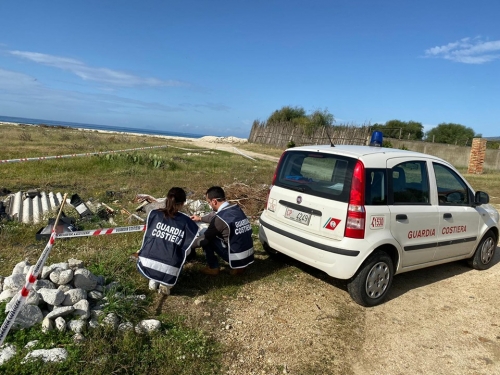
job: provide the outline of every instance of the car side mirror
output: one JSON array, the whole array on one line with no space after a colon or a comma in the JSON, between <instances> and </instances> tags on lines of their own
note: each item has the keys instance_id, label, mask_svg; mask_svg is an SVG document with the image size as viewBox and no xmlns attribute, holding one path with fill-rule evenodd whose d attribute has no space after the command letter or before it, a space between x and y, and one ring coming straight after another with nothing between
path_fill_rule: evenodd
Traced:
<instances>
[{"instance_id":1,"label":"car side mirror","mask_svg":"<svg viewBox=\"0 0 500 375\"><path fill-rule=\"evenodd\" d=\"M489 195L485 192L481 191L477 191L475 194L475 202L473 202L477 205L488 204L489 202Z\"/></svg>"}]
</instances>

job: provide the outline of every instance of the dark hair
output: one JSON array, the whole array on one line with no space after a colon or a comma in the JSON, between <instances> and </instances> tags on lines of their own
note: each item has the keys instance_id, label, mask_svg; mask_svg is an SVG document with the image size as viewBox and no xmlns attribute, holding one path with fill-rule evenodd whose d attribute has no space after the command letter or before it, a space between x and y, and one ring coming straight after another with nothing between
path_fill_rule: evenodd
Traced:
<instances>
[{"instance_id":1,"label":"dark hair","mask_svg":"<svg viewBox=\"0 0 500 375\"><path fill-rule=\"evenodd\" d=\"M167 217L173 218L175 215L186 201L186 193L182 188L178 187L173 187L168 191L165 203L165 208L160 209L165 215Z\"/></svg>"},{"instance_id":2,"label":"dark hair","mask_svg":"<svg viewBox=\"0 0 500 375\"><path fill-rule=\"evenodd\" d=\"M226 199L224 190L221 187L217 186L212 186L206 191L206 195L208 199L216 199L219 201L225 201Z\"/></svg>"}]
</instances>

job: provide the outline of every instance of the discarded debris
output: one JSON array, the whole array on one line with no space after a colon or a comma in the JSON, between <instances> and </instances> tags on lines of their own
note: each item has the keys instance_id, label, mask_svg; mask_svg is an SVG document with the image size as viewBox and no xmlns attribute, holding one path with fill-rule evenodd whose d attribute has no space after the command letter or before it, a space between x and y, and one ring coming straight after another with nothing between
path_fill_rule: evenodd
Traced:
<instances>
[{"instance_id":1,"label":"discarded debris","mask_svg":"<svg viewBox=\"0 0 500 375\"><path fill-rule=\"evenodd\" d=\"M55 231L57 234L62 233L73 232L77 230L77 228L75 225L75 220L72 218L64 216L63 217L64 213L62 213ZM55 220L54 218L50 218L48 222L47 226L41 229L37 232L35 236L36 240L43 240L47 241L50 238Z\"/></svg>"},{"instance_id":2,"label":"discarded debris","mask_svg":"<svg viewBox=\"0 0 500 375\"><path fill-rule=\"evenodd\" d=\"M69 203L76 209L80 216L80 217L84 217L94 215L91 211L87 206L81 199L78 194L72 194L71 198Z\"/></svg>"}]
</instances>

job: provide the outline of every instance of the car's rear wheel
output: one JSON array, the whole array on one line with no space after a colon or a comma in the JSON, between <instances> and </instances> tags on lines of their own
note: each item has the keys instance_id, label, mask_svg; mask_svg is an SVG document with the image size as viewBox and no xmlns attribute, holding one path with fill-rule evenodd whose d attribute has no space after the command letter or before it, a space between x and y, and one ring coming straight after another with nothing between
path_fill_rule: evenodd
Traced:
<instances>
[{"instance_id":1,"label":"car's rear wheel","mask_svg":"<svg viewBox=\"0 0 500 375\"><path fill-rule=\"evenodd\" d=\"M375 306L383 302L392 284L394 273L392 260L388 254L379 250L370 255L352 279L350 279L347 285L348 291L354 301L363 306Z\"/></svg>"},{"instance_id":2,"label":"car's rear wheel","mask_svg":"<svg viewBox=\"0 0 500 375\"><path fill-rule=\"evenodd\" d=\"M483 270L487 269L492 265L492 261L494 257L497 245L497 239L495 235L492 231L488 231L482 239L477 248L472 258L468 259L468 262L471 267L478 270Z\"/></svg>"}]
</instances>

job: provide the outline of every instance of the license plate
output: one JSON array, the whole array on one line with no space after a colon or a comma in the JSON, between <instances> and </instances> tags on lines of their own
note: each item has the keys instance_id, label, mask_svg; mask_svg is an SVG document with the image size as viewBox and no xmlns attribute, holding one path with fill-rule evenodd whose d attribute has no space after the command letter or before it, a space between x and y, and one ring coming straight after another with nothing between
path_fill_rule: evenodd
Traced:
<instances>
[{"instance_id":1,"label":"license plate","mask_svg":"<svg viewBox=\"0 0 500 375\"><path fill-rule=\"evenodd\" d=\"M284 217L288 219L292 220L305 225L309 225L311 214L305 213L301 211L290 208L286 208L285 214Z\"/></svg>"}]
</instances>

